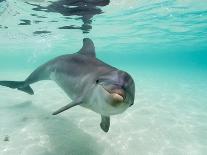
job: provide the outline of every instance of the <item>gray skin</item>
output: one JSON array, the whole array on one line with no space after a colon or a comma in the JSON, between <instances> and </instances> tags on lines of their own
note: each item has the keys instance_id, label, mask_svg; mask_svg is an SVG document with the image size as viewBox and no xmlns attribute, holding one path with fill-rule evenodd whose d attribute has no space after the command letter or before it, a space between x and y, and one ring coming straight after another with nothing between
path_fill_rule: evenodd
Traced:
<instances>
[{"instance_id":1,"label":"gray skin","mask_svg":"<svg viewBox=\"0 0 207 155\"><path fill-rule=\"evenodd\" d=\"M131 76L127 73L109 65L96 58L95 53L95 48L93 43L88 37L83 40L83 47L77 53L60 56L44 64L36 69L26 80L21 82L9 81L0 81L0 85L6 86L11 88L15 88L30 94L34 94L32 89L29 85L33 83L37 82L41 80L52 80L56 82L72 100L72 102L54 112L53 115L58 114L74 106L79 105L86 108L90 109L100 114L102 119L100 125L104 132L108 132L110 124L110 115L118 114L123 112L134 103L135 87L134 81Z\"/></svg>"}]
</instances>

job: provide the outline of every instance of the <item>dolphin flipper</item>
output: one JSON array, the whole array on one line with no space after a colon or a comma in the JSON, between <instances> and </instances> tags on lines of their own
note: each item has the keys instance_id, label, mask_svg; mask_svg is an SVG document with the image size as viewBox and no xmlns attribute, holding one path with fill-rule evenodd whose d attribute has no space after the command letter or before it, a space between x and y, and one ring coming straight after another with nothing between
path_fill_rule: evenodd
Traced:
<instances>
[{"instance_id":1,"label":"dolphin flipper","mask_svg":"<svg viewBox=\"0 0 207 155\"><path fill-rule=\"evenodd\" d=\"M56 115L68 109L77 105L80 105L82 102L82 100L77 100L73 101L65 106L63 107L62 107L56 111L52 113L52 115Z\"/></svg>"},{"instance_id":2,"label":"dolphin flipper","mask_svg":"<svg viewBox=\"0 0 207 155\"><path fill-rule=\"evenodd\" d=\"M108 132L109 131L110 123L110 117L109 116L105 116L101 115L101 121L100 125L101 129L105 132Z\"/></svg>"}]
</instances>

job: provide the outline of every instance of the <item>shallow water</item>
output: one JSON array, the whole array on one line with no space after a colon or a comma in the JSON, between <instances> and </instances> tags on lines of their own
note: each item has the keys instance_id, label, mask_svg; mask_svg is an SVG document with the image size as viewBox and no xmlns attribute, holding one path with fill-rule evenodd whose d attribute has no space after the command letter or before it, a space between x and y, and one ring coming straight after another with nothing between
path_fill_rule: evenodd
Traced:
<instances>
[{"instance_id":1,"label":"shallow water","mask_svg":"<svg viewBox=\"0 0 207 155\"><path fill-rule=\"evenodd\" d=\"M55 56L78 51L82 45L82 39L87 36L94 41L98 58L116 67L124 70L131 74L135 81L136 87L135 104L122 114L111 117L111 126L108 133L104 133L99 127L100 115L81 107L75 107L57 116L52 116L51 112L71 101L53 81L42 81L32 85L36 95L31 96L21 92L4 87L0 87L0 155L11 155L15 154L22 155L79 155L83 154L94 155L123 155L127 154L132 155L138 154L143 155L149 154L178 155L188 154L193 155L204 155L207 151L207 66L207 3L203 0L196 1L164 0L147 1L127 0L114 0L103 6L95 6L89 16L85 17L86 12L78 10L78 16L71 13L64 14L61 9L48 9L49 2L45 0L10 0L4 1L0 0L0 80L24 80L36 67ZM30 4L35 4L44 7L44 10L33 10L38 7ZM63 3L53 3L53 5L62 6L67 1L60 1Z\"/></svg>"}]
</instances>

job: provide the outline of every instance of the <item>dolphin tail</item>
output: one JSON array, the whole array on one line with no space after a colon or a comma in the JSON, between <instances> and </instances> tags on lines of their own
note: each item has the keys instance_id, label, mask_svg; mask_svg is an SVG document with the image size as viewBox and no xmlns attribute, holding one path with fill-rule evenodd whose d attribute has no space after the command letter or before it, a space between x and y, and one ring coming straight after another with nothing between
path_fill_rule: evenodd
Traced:
<instances>
[{"instance_id":1,"label":"dolphin tail","mask_svg":"<svg viewBox=\"0 0 207 155\"><path fill-rule=\"evenodd\" d=\"M47 67L50 62L45 64L44 64L39 67L35 70L27 77L25 81L0 81L0 85L8 87L13 89L17 89L24 92L29 94L31 95L35 94L34 93L31 87L30 88L30 84L32 84L41 80L48 80L49 78L50 73L48 67Z\"/></svg>"},{"instance_id":2,"label":"dolphin tail","mask_svg":"<svg viewBox=\"0 0 207 155\"><path fill-rule=\"evenodd\" d=\"M0 85L8 87L13 89L17 89L22 91L31 95L35 94L34 93L31 87L27 84L26 83L25 81L0 81Z\"/></svg>"}]
</instances>

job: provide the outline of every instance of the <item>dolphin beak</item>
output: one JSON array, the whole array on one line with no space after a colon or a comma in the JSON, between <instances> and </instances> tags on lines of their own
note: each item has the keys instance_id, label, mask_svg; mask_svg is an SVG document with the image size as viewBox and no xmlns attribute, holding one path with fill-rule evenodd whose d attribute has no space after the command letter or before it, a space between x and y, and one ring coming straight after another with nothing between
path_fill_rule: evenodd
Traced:
<instances>
[{"instance_id":1,"label":"dolphin beak","mask_svg":"<svg viewBox=\"0 0 207 155\"><path fill-rule=\"evenodd\" d=\"M113 99L113 100L115 103L119 103L123 102L124 98L120 95L116 93L112 93L111 95Z\"/></svg>"},{"instance_id":2,"label":"dolphin beak","mask_svg":"<svg viewBox=\"0 0 207 155\"><path fill-rule=\"evenodd\" d=\"M104 88L108 93L110 97L109 99L109 103L110 102L112 106L118 106L122 103L124 102L125 98L125 93L123 89L117 88L119 89L115 88L117 89L112 89L112 91L109 87L108 89L105 87L101 85L103 89Z\"/></svg>"},{"instance_id":3,"label":"dolphin beak","mask_svg":"<svg viewBox=\"0 0 207 155\"><path fill-rule=\"evenodd\" d=\"M110 94L112 98L112 105L117 106L124 102L125 96L125 94L123 90L121 89L116 89L112 91L111 90Z\"/></svg>"}]
</instances>

